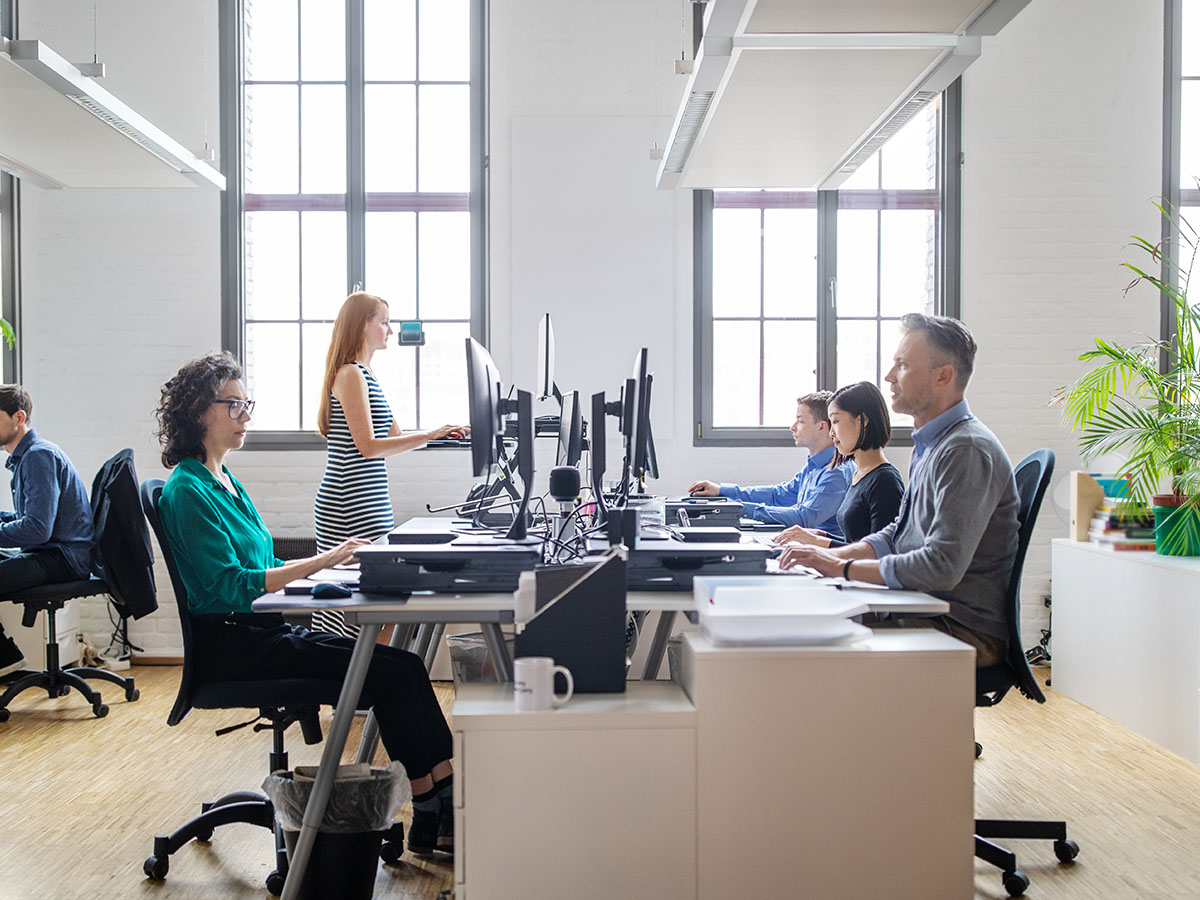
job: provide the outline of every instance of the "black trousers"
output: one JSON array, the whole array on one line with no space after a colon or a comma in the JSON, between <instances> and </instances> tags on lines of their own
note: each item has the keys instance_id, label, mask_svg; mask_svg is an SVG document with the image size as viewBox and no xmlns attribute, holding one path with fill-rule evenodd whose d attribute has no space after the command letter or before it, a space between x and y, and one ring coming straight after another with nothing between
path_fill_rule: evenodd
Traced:
<instances>
[{"instance_id":1,"label":"black trousers","mask_svg":"<svg viewBox=\"0 0 1200 900\"><path fill-rule=\"evenodd\" d=\"M313 678L343 682L355 643L354 639L289 625L276 615L240 614L232 616L206 615L192 618L197 655L197 675L203 680L268 680L290 678ZM403 764L410 780L429 775L434 765L452 758L452 736L421 659L412 652L376 645L363 687L362 704L374 708L381 738L390 758Z\"/></svg>"},{"instance_id":2,"label":"black trousers","mask_svg":"<svg viewBox=\"0 0 1200 900\"><path fill-rule=\"evenodd\" d=\"M24 590L41 585L75 581L81 579L60 549L48 549L29 552L0 549L0 594L16 594ZM0 638L6 634L0 625Z\"/></svg>"}]
</instances>

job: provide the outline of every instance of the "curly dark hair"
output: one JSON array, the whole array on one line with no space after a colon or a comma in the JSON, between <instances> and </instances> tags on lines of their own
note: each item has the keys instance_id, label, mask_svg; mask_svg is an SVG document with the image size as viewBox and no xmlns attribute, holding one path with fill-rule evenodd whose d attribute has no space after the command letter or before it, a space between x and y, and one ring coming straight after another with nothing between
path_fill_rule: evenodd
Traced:
<instances>
[{"instance_id":1,"label":"curly dark hair","mask_svg":"<svg viewBox=\"0 0 1200 900\"><path fill-rule=\"evenodd\" d=\"M169 380L162 386L160 403L155 413L159 428L156 434L162 447L162 462L165 468L172 468L185 458L193 457L206 462L206 452L203 442L205 431L199 419L218 397L221 390L228 381L242 378L242 367L228 351L218 352L212 352L188 362Z\"/></svg>"}]
</instances>

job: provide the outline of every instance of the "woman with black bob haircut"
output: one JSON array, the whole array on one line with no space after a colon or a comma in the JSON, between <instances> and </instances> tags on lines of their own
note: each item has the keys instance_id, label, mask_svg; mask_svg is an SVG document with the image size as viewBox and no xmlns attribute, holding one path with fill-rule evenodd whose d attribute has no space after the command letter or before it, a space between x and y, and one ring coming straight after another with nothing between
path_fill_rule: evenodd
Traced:
<instances>
[{"instance_id":1,"label":"woman with black bob haircut","mask_svg":"<svg viewBox=\"0 0 1200 900\"><path fill-rule=\"evenodd\" d=\"M822 531L795 526L785 529L776 538L776 542L798 542L824 547L837 547L856 542L890 524L898 515L904 485L900 474L882 453L891 436L890 418L886 402L876 384L864 381L838 389L829 399L828 409L835 452L831 468L853 461L856 469L836 517L845 539L834 538Z\"/></svg>"},{"instance_id":2,"label":"woman with black bob haircut","mask_svg":"<svg viewBox=\"0 0 1200 900\"><path fill-rule=\"evenodd\" d=\"M240 366L229 353L211 353L187 363L164 387L156 414L164 466L173 469L159 500L159 515L186 591L197 657L195 665L202 678L230 680L322 679L342 683L355 645L352 639L286 624L281 615L252 613L251 603L264 594L278 591L287 583L349 560L365 541L350 539L310 558L285 562L274 557L272 538L245 489L225 465L229 453L243 445L255 402L247 397ZM452 737L419 656L387 646L376 646L363 689L364 704L373 706L388 756L402 763L412 783L414 813L407 844L416 855L431 855L434 850L453 853Z\"/></svg>"}]
</instances>

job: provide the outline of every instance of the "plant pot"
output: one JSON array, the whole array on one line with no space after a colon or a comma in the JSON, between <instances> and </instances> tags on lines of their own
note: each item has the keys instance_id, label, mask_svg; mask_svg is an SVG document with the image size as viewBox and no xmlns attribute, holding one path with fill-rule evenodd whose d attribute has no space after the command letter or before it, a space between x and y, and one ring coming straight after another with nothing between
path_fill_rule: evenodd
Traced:
<instances>
[{"instance_id":1,"label":"plant pot","mask_svg":"<svg viewBox=\"0 0 1200 900\"><path fill-rule=\"evenodd\" d=\"M1165 497L1155 496L1154 512L1156 552L1161 555L1178 556L1200 556L1200 509L1195 505L1185 505L1186 501L1181 498L1170 498L1179 501L1161 505L1157 502Z\"/></svg>"}]
</instances>

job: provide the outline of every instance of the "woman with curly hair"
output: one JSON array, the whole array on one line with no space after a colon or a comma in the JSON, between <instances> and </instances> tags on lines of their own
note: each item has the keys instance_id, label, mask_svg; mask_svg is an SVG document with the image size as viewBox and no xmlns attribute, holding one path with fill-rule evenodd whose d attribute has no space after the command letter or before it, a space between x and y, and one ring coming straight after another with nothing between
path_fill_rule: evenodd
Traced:
<instances>
[{"instance_id":1,"label":"woman with curly hair","mask_svg":"<svg viewBox=\"0 0 1200 900\"><path fill-rule=\"evenodd\" d=\"M258 597L281 589L286 583L348 560L364 542L353 538L306 559L284 562L274 557L272 539L247 492L225 465L230 452L242 447L255 403L247 397L239 364L227 353L212 353L187 363L163 388L157 415L163 464L173 469L158 503L161 520L187 594L199 672L203 677L226 680L313 678L342 682L355 644L348 638L285 624L281 615L252 613L251 603ZM390 757L403 763L412 782L414 814L407 845L416 855L453 851L452 738L420 657L399 649L377 646L363 688L363 700L375 710L383 743Z\"/></svg>"},{"instance_id":2,"label":"woman with curly hair","mask_svg":"<svg viewBox=\"0 0 1200 900\"><path fill-rule=\"evenodd\" d=\"M392 530L394 519L389 493L385 457L425 446L430 440L468 433L467 427L446 425L432 431L402 433L370 366L375 352L386 349L392 334L388 304L383 299L358 290L346 298L335 321L327 358L318 415L318 429L327 440L327 464L314 504L317 548L325 551L350 538L375 539ZM319 611L313 619L322 629L352 635L339 611Z\"/></svg>"}]
</instances>

